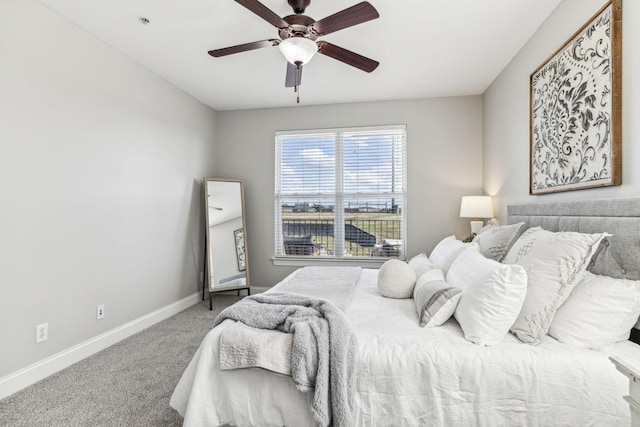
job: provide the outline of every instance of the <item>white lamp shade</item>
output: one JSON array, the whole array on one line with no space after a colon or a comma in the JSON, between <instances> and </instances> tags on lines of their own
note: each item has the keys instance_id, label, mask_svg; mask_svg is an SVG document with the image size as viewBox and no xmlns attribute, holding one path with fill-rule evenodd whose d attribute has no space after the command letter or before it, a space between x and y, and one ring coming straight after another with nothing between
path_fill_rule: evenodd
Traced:
<instances>
[{"instance_id":1,"label":"white lamp shade","mask_svg":"<svg viewBox=\"0 0 640 427\"><path fill-rule=\"evenodd\" d=\"M291 37L281 41L278 46L280 51L289 63L296 65L303 65L310 61L318 50L317 44L312 40L302 37Z\"/></svg>"},{"instance_id":2,"label":"white lamp shade","mask_svg":"<svg viewBox=\"0 0 640 427\"><path fill-rule=\"evenodd\" d=\"M460 214L460 218L493 218L493 211L492 198L489 196L464 196L461 201Z\"/></svg>"}]
</instances>

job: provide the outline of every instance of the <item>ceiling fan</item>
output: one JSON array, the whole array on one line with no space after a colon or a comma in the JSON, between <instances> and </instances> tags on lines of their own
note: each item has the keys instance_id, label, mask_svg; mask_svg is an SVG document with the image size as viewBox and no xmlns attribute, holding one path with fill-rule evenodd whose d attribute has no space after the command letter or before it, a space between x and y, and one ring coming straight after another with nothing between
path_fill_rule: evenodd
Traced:
<instances>
[{"instance_id":1,"label":"ceiling fan","mask_svg":"<svg viewBox=\"0 0 640 427\"><path fill-rule=\"evenodd\" d=\"M224 209L221 207L209 205L209 208L219 211L221 211ZM208 195L208 198L211 198L212 196L213 195Z\"/></svg>"},{"instance_id":2,"label":"ceiling fan","mask_svg":"<svg viewBox=\"0 0 640 427\"><path fill-rule=\"evenodd\" d=\"M315 53L320 53L367 72L371 72L377 68L379 62L325 41L318 41L319 37L378 18L379 14L373 6L366 1L362 2L317 21L304 14L306 7L310 5L310 0L288 0L288 4L293 8L294 14L283 17L279 16L257 0L234 0L277 28L280 39L270 39L212 50L207 53L214 57L219 57L265 47L277 46L288 61L285 82L285 86L297 88L301 83L302 67L312 58Z\"/></svg>"}]
</instances>

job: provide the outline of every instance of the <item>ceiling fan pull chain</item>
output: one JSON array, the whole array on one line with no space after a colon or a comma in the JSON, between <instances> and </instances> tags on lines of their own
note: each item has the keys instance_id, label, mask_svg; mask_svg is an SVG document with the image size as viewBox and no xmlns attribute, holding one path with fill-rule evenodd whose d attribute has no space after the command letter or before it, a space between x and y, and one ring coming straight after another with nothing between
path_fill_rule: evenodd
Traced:
<instances>
[{"instance_id":1,"label":"ceiling fan pull chain","mask_svg":"<svg viewBox=\"0 0 640 427\"><path fill-rule=\"evenodd\" d=\"M300 94L299 87L300 86L294 86L294 93L297 93L296 102L298 104L300 103L300 99L299 92Z\"/></svg>"}]
</instances>

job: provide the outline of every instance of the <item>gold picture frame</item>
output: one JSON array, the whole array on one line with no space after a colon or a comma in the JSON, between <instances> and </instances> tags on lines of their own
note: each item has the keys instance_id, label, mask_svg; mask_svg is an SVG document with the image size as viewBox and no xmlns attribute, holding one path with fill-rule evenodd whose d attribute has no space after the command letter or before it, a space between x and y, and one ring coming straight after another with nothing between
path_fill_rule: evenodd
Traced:
<instances>
[{"instance_id":1,"label":"gold picture frame","mask_svg":"<svg viewBox=\"0 0 640 427\"><path fill-rule=\"evenodd\" d=\"M598 187L620 185L622 180L622 137L621 133L622 81L622 0L610 0L585 24L539 67L530 76L530 170L529 193L534 195Z\"/></svg>"}]
</instances>

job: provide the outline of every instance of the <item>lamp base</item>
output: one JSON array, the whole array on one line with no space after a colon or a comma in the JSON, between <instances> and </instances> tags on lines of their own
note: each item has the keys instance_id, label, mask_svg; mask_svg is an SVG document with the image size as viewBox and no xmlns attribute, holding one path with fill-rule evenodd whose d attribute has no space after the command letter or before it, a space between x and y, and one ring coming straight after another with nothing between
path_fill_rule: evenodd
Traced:
<instances>
[{"instance_id":1,"label":"lamp base","mask_svg":"<svg viewBox=\"0 0 640 427\"><path fill-rule=\"evenodd\" d=\"M471 228L471 232L476 234L482 229L484 224L483 221L470 221Z\"/></svg>"}]
</instances>

